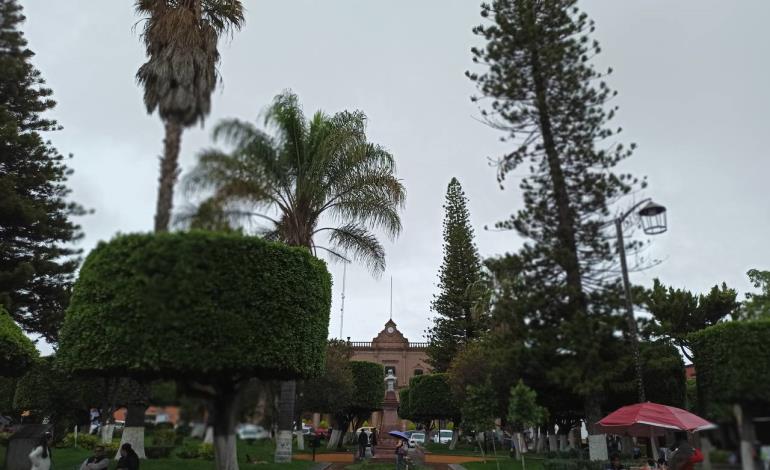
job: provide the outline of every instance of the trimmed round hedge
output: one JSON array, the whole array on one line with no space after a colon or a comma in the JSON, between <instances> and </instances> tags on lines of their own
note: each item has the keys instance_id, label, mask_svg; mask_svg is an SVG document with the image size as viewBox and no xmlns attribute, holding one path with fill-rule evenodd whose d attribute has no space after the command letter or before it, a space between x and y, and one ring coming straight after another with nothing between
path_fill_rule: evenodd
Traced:
<instances>
[{"instance_id":1,"label":"trimmed round hedge","mask_svg":"<svg viewBox=\"0 0 770 470\"><path fill-rule=\"evenodd\" d=\"M17 377L25 373L32 363L39 356L33 342L28 338L0 304L0 377Z\"/></svg>"},{"instance_id":2,"label":"trimmed round hedge","mask_svg":"<svg viewBox=\"0 0 770 470\"><path fill-rule=\"evenodd\" d=\"M699 393L706 411L711 414L716 414L716 407L723 405L741 404L766 409L770 404L770 320L758 320L754 321L736 321L717 324L693 334L690 338L694 355Z\"/></svg>"},{"instance_id":3,"label":"trimmed round hedge","mask_svg":"<svg viewBox=\"0 0 770 470\"><path fill-rule=\"evenodd\" d=\"M184 233L142 234L123 235L100 245L90 253L80 272L61 333L58 357L66 369L76 373L127 376L142 378L172 378L211 382L235 376L251 376L284 379L312 376L322 371L331 303L331 279L324 262L313 257L309 251L238 234L193 231Z\"/></svg>"},{"instance_id":4,"label":"trimmed round hedge","mask_svg":"<svg viewBox=\"0 0 770 470\"><path fill-rule=\"evenodd\" d=\"M431 421L435 419L451 419L456 418L460 415L460 411L454 399L449 382L448 373L435 373L416 376L410 381L409 392L409 406L408 410L414 420L424 420Z\"/></svg>"}]
</instances>

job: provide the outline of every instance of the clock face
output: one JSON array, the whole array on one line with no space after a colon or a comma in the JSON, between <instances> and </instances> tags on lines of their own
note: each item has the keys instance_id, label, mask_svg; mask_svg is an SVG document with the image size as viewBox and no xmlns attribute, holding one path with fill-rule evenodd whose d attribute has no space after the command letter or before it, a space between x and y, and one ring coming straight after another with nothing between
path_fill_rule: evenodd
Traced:
<instances>
[{"instance_id":1,"label":"clock face","mask_svg":"<svg viewBox=\"0 0 770 470\"><path fill-rule=\"evenodd\" d=\"M392 334L394 332L394 328L392 327L388 327L387 330L388 333Z\"/></svg>"}]
</instances>

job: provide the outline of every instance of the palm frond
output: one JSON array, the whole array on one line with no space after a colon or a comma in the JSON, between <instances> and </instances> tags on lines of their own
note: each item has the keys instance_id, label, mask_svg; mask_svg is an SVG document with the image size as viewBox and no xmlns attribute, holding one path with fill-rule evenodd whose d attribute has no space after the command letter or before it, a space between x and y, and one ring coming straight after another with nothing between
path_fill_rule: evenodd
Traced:
<instances>
[{"instance_id":1,"label":"palm frond","mask_svg":"<svg viewBox=\"0 0 770 470\"><path fill-rule=\"evenodd\" d=\"M329 227L320 229L315 232L330 231L329 240L333 247L343 253L350 253L353 259L366 265L370 268L373 274L378 275L382 273L385 269L385 251L381 244L373 234L363 226L356 224L346 224L339 227Z\"/></svg>"}]
</instances>

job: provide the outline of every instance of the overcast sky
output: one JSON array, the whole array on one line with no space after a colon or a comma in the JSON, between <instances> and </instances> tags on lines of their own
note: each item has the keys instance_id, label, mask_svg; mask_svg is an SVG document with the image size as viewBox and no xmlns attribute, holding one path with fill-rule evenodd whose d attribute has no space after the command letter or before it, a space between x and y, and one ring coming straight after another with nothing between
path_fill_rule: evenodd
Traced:
<instances>
[{"instance_id":1,"label":"overcast sky","mask_svg":"<svg viewBox=\"0 0 770 470\"><path fill-rule=\"evenodd\" d=\"M392 151L408 193L401 237L394 243L386 243L388 271L378 280L361 267L348 268L343 337L369 341L389 318L389 277L393 276L393 319L411 341L423 341L442 255L442 204L449 179L458 176L470 200L471 217L481 255L491 256L518 249L522 242L515 233L484 231L484 227L506 217L521 204L516 188L499 191L489 159L501 156L507 148L498 142L499 133L477 122L478 110L468 99L475 89L463 74L471 65L470 47L481 43L470 31L480 21L478 0L243 0L247 8L245 28L221 45L223 86L213 95L213 109L206 126L189 129L183 135L181 167L190 169L197 151L209 144L210 124L227 117L254 119L276 94L289 87L298 94L307 113L361 108L369 117L368 136ZM596 37L604 47L596 65L616 69L610 84L619 91L620 114L614 122L624 128L625 140L638 142L639 149L623 168L648 177L650 185L644 194L668 207L669 232L655 238L648 254L664 261L658 267L632 274L632 282L649 285L656 276L666 283L700 292L723 280L743 293L751 288L744 273L751 268L770 268L770 206L766 195L770 165L764 140L770 135L770 41L766 26L770 13L770 2L763 0L722 1L716 0L647 0L627 1L593 0L580 3L597 24ZM132 0L22 0L27 20L24 29L38 65L59 103L53 113L65 129L50 136L60 152L74 154L73 198L96 212L80 220L86 236L81 246L86 250L118 233L152 230L163 130L157 115L147 116L134 75L146 58L136 31ZM330 336L339 337L342 265L330 264L335 283Z\"/></svg>"}]
</instances>

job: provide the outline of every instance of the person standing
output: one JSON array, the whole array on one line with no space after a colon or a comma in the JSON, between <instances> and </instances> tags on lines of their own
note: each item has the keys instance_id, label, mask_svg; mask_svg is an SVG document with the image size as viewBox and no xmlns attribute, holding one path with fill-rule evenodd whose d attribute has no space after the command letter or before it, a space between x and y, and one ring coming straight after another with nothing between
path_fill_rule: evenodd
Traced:
<instances>
[{"instance_id":1,"label":"person standing","mask_svg":"<svg viewBox=\"0 0 770 470\"><path fill-rule=\"evenodd\" d=\"M399 439L395 452L396 454L396 470L402 470L405 466L406 458L408 450L407 447L408 445L405 440Z\"/></svg>"},{"instance_id":2,"label":"person standing","mask_svg":"<svg viewBox=\"0 0 770 470\"><path fill-rule=\"evenodd\" d=\"M32 451L29 455L29 457L31 464L31 470L50 470L51 466L51 451L50 447L52 442L52 438L51 434L47 432L40 439L37 446Z\"/></svg>"},{"instance_id":3,"label":"person standing","mask_svg":"<svg viewBox=\"0 0 770 470\"><path fill-rule=\"evenodd\" d=\"M370 442L371 454L373 458L375 454L375 447L377 446L378 442L377 433L377 429L375 428L374 430L373 428L369 439Z\"/></svg>"},{"instance_id":4,"label":"person standing","mask_svg":"<svg viewBox=\"0 0 770 470\"><path fill-rule=\"evenodd\" d=\"M687 433L677 433L677 440L679 444L669 460L669 470L693 470L695 464L703 461L703 456L700 450L693 447L689 442Z\"/></svg>"},{"instance_id":5,"label":"person standing","mask_svg":"<svg viewBox=\"0 0 770 470\"><path fill-rule=\"evenodd\" d=\"M139 470L139 459L137 454L132 448L131 443L125 443L121 446L120 453L121 456L116 467L116 470Z\"/></svg>"},{"instance_id":6,"label":"person standing","mask_svg":"<svg viewBox=\"0 0 770 470\"><path fill-rule=\"evenodd\" d=\"M365 456L366 448L368 444L369 438L365 430L361 428L360 434L359 432L357 443L358 441L358 458L362 460L366 457Z\"/></svg>"}]
</instances>

